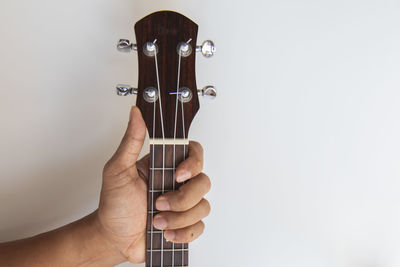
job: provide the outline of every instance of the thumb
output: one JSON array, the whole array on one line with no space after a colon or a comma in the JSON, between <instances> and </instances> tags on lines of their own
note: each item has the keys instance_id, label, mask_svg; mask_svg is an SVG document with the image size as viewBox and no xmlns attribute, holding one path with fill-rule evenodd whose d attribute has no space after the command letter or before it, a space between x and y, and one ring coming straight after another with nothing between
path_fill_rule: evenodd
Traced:
<instances>
[{"instance_id":1,"label":"thumb","mask_svg":"<svg viewBox=\"0 0 400 267\"><path fill-rule=\"evenodd\" d=\"M110 158L110 163L115 166L118 166L118 168L127 168L135 164L140 152L145 138L146 130L146 126L140 111L137 107L133 106L130 112L130 116L126 132L117 150L111 159Z\"/></svg>"}]
</instances>

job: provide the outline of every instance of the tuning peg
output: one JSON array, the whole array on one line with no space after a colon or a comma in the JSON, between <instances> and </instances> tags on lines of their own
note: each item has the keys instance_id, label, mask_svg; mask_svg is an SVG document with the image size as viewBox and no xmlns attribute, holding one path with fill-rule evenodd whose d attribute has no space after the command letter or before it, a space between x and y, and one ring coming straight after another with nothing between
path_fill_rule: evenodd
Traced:
<instances>
[{"instance_id":1,"label":"tuning peg","mask_svg":"<svg viewBox=\"0 0 400 267\"><path fill-rule=\"evenodd\" d=\"M210 85L208 85L201 89L198 89L198 94L206 98L211 99L215 99L217 95L217 91L215 87Z\"/></svg>"},{"instance_id":2,"label":"tuning peg","mask_svg":"<svg viewBox=\"0 0 400 267\"><path fill-rule=\"evenodd\" d=\"M117 46L117 50L121 52L128 53L132 51L133 50L137 51L137 46L136 44L132 44L129 40L125 39L120 39L118 42Z\"/></svg>"},{"instance_id":3,"label":"tuning peg","mask_svg":"<svg viewBox=\"0 0 400 267\"><path fill-rule=\"evenodd\" d=\"M116 89L117 95L122 96L127 96L133 94L137 94L138 90L137 88L132 88L131 86L123 84L118 84L116 87Z\"/></svg>"},{"instance_id":4,"label":"tuning peg","mask_svg":"<svg viewBox=\"0 0 400 267\"><path fill-rule=\"evenodd\" d=\"M207 58L211 57L215 54L216 50L214 43L210 40L207 40L203 42L202 45L198 46L196 46L196 52L201 52L203 56Z\"/></svg>"}]
</instances>

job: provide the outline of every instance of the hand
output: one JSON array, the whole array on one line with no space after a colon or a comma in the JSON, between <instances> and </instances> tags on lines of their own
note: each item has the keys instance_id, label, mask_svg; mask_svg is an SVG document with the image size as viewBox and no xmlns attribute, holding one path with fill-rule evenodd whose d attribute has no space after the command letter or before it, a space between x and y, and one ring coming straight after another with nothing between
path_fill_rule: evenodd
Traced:
<instances>
[{"instance_id":1,"label":"hand","mask_svg":"<svg viewBox=\"0 0 400 267\"><path fill-rule=\"evenodd\" d=\"M145 260L146 219L147 215L147 183L149 168L149 155L137 161L145 137L146 127L138 107L133 107L130 114L130 118L126 132L117 151L107 163L104 168L103 175L103 180L99 208L97 212L97 218L100 231L113 247L127 259L133 263L139 263ZM167 240L177 243L184 243L193 241L203 232L204 224L201 220L210 213L210 204L202 197L210 190L210 179L202 172L203 162L203 151L201 145L196 142L189 142L189 157L178 166L175 175L178 182L189 181L182 185L178 191L165 193L156 200L156 208L162 212L156 215L153 220L154 226L159 229L165 230L164 235Z\"/></svg>"}]
</instances>

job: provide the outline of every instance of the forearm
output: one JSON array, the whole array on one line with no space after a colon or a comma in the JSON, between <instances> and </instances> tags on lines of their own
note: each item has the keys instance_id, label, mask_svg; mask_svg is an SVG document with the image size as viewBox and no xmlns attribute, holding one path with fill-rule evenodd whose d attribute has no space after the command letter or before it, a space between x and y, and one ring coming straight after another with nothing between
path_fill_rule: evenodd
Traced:
<instances>
[{"instance_id":1,"label":"forearm","mask_svg":"<svg viewBox=\"0 0 400 267\"><path fill-rule=\"evenodd\" d=\"M98 229L97 212L95 212L77 221L57 229L34 237L16 241L0 244L0 266L7 266L11 267L16 266L20 267L29 266L60 266L113 266L125 261L124 256L103 237Z\"/></svg>"}]
</instances>

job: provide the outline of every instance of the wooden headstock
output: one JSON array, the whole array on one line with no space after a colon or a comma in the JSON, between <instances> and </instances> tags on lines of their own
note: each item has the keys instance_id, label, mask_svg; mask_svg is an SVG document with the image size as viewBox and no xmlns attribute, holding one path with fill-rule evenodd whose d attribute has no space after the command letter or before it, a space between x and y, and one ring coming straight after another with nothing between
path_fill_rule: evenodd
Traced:
<instances>
[{"instance_id":1,"label":"wooden headstock","mask_svg":"<svg viewBox=\"0 0 400 267\"><path fill-rule=\"evenodd\" d=\"M195 49L192 48L192 53L186 57L178 55L178 46L189 41L188 45L192 46L196 44L198 27L195 23L183 15L170 11L160 11L147 16L136 23L135 28L136 38L138 50L139 70L138 93L136 105L141 109L151 138L187 138L190 125L199 108L199 105L196 82L195 65ZM145 89L150 87L158 89L160 95L161 103L148 103L143 96ZM191 100L185 103L180 102L179 88L189 88L191 95ZM154 56L148 56L142 51L146 51L146 42L154 42L157 47L157 54ZM154 62L158 62L158 74L159 78L157 83L157 70ZM162 131L162 125L164 128L164 134ZM153 114L154 107L156 112Z\"/></svg>"},{"instance_id":2,"label":"wooden headstock","mask_svg":"<svg viewBox=\"0 0 400 267\"><path fill-rule=\"evenodd\" d=\"M209 57L213 55L215 50L212 41L205 41L202 46L196 46L198 25L181 14L171 11L160 11L146 16L135 24L135 29L137 44L133 45L128 40L122 39L117 46L120 51L138 50L139 74L138 89L123 85L117 86L118 94L123 95L134 93L138 95L136 104L141 110L149 132L150 138L183 139L187 138L190 125L199 108L198 92L196 84L195 61L195 51L201 51L204 56ZM204 95L215 96L215 89L211 85L198 91Z\"/></svg>"}]
</instances>

